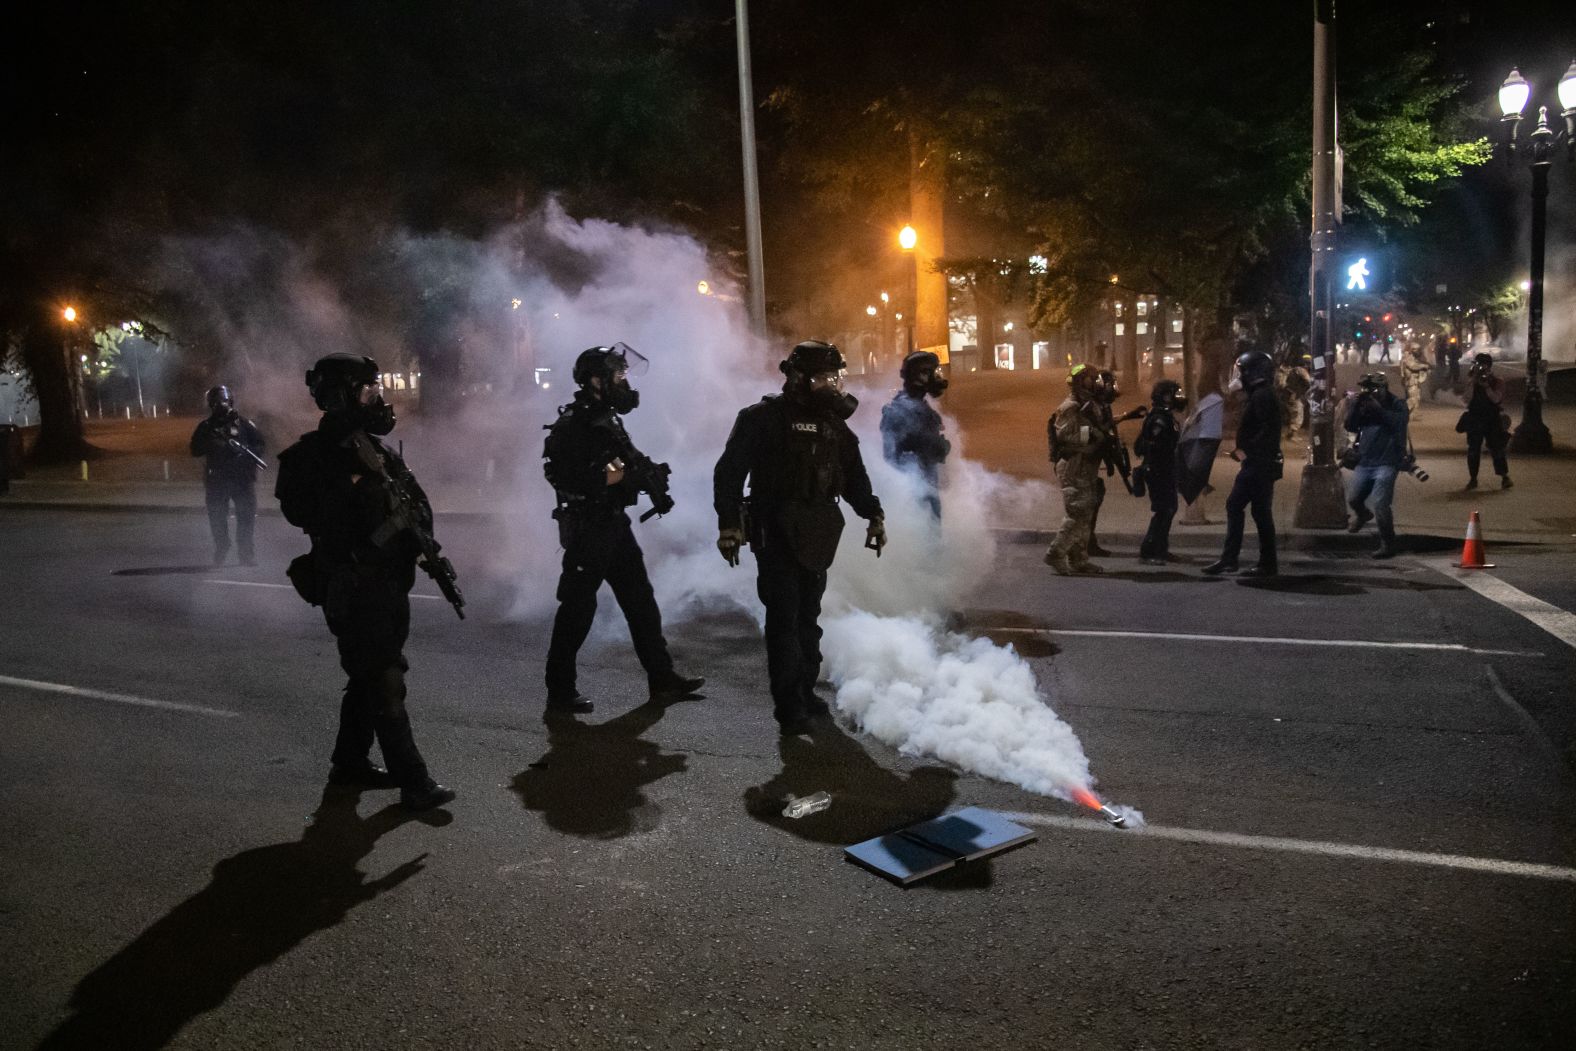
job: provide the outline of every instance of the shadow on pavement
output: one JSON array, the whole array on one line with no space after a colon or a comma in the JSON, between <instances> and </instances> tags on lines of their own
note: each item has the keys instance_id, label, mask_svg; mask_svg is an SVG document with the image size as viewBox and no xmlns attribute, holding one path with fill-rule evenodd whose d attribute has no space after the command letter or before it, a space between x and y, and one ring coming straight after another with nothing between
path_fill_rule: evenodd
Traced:
<instances>
[{"instance_id":1,"label":"shadow on pavement","mask_svg":"<svg viewBox=\"0 0 1576 1051\"><path fill-rule=\"evenodd\" d=\"M551 717L547 722L549 751L514 777L511 786L527 809L541 812L550 827L560 832L592 839L611 839L656 828L661 808L644 797L641 787L688 768L685 755L664 753L658 745L641 737L665 715L666 706L650 701L614 719L600 724L586 724L569 715Z\"/></svg>"},{"instance_id":2,"label":"shadow on pavement","mask_svg":"<svg viewBox=\"0 0 1576 1051\"><path fill-rule=\"evenodd\" d=\"M149 1051L167 1045L192 1019L223 1004L237 984L254 971L276 961L313 934L337 926L352 909L396 887L422 870L426 854L419 855L371 882L358 866L382 835L413 819L441 825L453 818L442 810L419 818L392 804L362 819L357 812L357 793L329 787L299 840L246 850L215 865L209 885L170 911L78 984L69 1003L72 1015L43 1040L39 1049L118 1049L122 1051Z\"/></svg>"},{"instance_id":3,"label":"shadow on pavement","mask_svg":"<svg viewBox=\"0 0 1576 1051\"><path fill-rule=\"evenodd\" d=\"M113 570L110 575L121 576L197 575L214 572L218 568L211 565L187 565L183 566L157 567L143 567Z\"/></svg>"},{"instance_id":4,"label":"shadow on pavement","mask_svg":"<svg viewBox=\"0 0 1576 1051\"><path fill-rule=\"evenodd\" d=\"M881 766L857 739L829 722L812 737L784 736L778 744L784 768L767 783L747 789L742 799L747 813L760 822L812 842L847 846L942 814L955 798L956 771L943 766L923 766L904 777ZM977 861L946 872L916 885L937 890L977 889L991 886L993 877L989 861ZM788 797L809 795L820 790L832 794L830 808L796 820L781 814Z\"/></svg>"},{"instance_id":5,"label":"shadow on pavement","mask_svg":"<svg viewBox=\"0 0 1576 1051\"><path fill-rule=\"evenodd\" d=\"M1221 578L1205 576L1198 572L1185 572L1169 570L1144 571L1140 570L1126 570L1116 571L1108 570L1103 574L1103 578L1142 583L1181 583L1185 582L1206 583L1219 583Z\"/></svg>"},{"instance_id":6,"label":"shadow on pavement","mask_svg":"<svg viewBox=\"0 0 1576 1051\"><path fill-rule=\"evenodd\" d=\"M1378 576L1371 577L1337 576L1316 574L1285 574L1270 578L1237 578L1236 583L1241 587L1281 593L1334 597L1361 595L1373 590L1428 592L1433 591L1462 590L1464 585L1441 583L1429 583Z\"/></svg>"}]
</instances>

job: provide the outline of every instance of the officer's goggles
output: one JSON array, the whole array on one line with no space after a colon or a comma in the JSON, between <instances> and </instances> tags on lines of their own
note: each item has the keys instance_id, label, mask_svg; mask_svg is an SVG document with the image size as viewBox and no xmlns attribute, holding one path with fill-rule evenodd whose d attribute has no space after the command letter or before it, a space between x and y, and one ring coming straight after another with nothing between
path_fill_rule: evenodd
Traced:
<instances>
[{"instance_id":1,"label":"officer's goggles","mask_svg":"<svg viewBox=\"0 0 1576 1051\"><path fill-rule=\"evenodd\" d=\"M381 381L358 386L355 393L356 399L359 405L364 406L372 405L382 400L384 391Z\"/></svg>"}]
</instances>

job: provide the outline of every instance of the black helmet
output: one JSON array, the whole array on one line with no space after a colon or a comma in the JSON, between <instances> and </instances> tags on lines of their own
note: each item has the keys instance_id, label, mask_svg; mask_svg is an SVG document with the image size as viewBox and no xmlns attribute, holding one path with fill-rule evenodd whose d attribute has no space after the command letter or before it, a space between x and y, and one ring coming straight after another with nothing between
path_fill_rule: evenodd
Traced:
<instances>
[{"instance_id":1,"label":"black helmet","mask_svg":"<svg viewBox=\"0 0 1576 1051\"><path fill-rule=\"evenodd\" d=\"M1479 352L1474 357L1474 364L1485 369L1491 368L1493 364L1493 358L1491 354L1484 352Z\"/></svg>"},{"instance_id":2,"label":"black helmet","mask_svg":"<svg viewBox=\"0 0 1576 1051\"><path fill-rule=\"evenodd\" d=\"M1158 407L1173 407L1177 401L1181 388L1177 381L1164 379L1155 383L1152 388L1151 395L1152 404Z\"/></svg>"},{"instance_id":3,"label":"black helmet","mask_svg":"<svg viewBox=\"0 0 1576 1051\"><path fill-rule=\"evenodd\" d=\"M618 414L627 414L639 405L639 393L626 381L615 384L614 377L621 372L643 375L648 364L648 360L622 341L612 345L592 347L581 352L576 359L572 373L573 381L583 389L592 389L592 379L601 379L598 387L609 406Z\"/></svg>"},{"instance_id":4,"label":"black helmet","mask_svg":"<svg viewBox=\"0 0 1576 1051\"><path fill-rule=\"evenodd\" d=\"M613 346L597 346L582 351L574 363L572 374L573 381L580 386L586 386L593 377L600 377L607 383L618 371L626 371L628 367L627 359Z\"/></svg>"},{"instance_id":5,"label":"black helmet","mask_svg":"<svg viewBox=\"0 0 1576 1051\"><path fill-rule=\"evenodd\" d=\"M796 345L779 367L787 377L784 386L785 395L793 402L819 412L824 412L842 420L848 419L858 406L858 398L841 390L841 373L846 367L846 362L836 346L829 343L811 340ZM836 374L832 383L818 389L812 387L812 377L827 373Z\"/></svg>"},{"instance_id":6,"label":"black helmet","mask_svg":"<svg viewBox=\"0 0 1576 1051\"><path fill-rule=\"evenodd\" d=\"M1275 373L1275 364L1270 355L1259 350L1249 350L1242 352L1236 359L1236 367L1244 389L1272 381Z\"/></svg>"},{"instance_id":7,"label":"black helmet","mask_svg":"<svg viewBox=\"0 0 1576 1051\"><path fill-rule=\"evenodd\" d=\"M222 408L228 409L233 408L233 398L227 386L223 385L217 385L208 389L206 393L206 401L210 413L216 413Z\"/></svg>"},{"instance_id":8,"label":"black helmet","mask_svg":"<svg viewBox=\"0 0 1576 1051\"><path fill-rule=\"evenodd\" d=\"M925 393L938 398L947 388L949 380L939 375L940 363L939 355L928 351L913 351L906 355L900 367L900 376L906 388L912 388L917 392ZM923 383L919 381L918 374L929 369L928 379Z\"/></svg>"},{"instance_id":9,"label":"black helmet","mask_svg":"<svg viewBox=\"0 0 1576 1051\"><path fill-rule=\"evenodd\" d=\"M820 373L841 371L847 368L847 363L836 346L822 341L809 340L800 343L793 348L788 356L779 366L781 371L786 374L792 371L808 376Z\"/></svg>"},{"instance_id":10,"label":"black helmet","mask_svg":"<svg viewBox=\"0 0 1576 1051\"><path fill-rule=\"evenodd\" d=\"M389 433L396 422L393 408L383 400L379 367L371 357L346 353L336 353L320 358L306 374L306 383L317 406L326 413L345 416L356 426L372 434L381 435Z\"/></svg>"},{"instance_id":11,"label":"black helmet","mask_svg":"<svg viewBox=\"0 0 1576 1051\"><path fill-rule=\"evenodd\" d=\"M1368 392L1388 391L1388 377L1383 371L1364 374L1359 381L1359 389Z\"/></svg>"},{"instance_id":12,"label":"black helmet","mask_svg":"<svg viewBox=\"0 0 1576 1051\"><path fill-rule=\"evenodd\" d=\"M1082 389L1087 392L1092 392L1097 389L1100 383L1100 375L1098 371L1086 363L1080 363L1073 366L1069 371L1067 380L1069 387L1076 391Z\"/></svg>"}]
</instances>

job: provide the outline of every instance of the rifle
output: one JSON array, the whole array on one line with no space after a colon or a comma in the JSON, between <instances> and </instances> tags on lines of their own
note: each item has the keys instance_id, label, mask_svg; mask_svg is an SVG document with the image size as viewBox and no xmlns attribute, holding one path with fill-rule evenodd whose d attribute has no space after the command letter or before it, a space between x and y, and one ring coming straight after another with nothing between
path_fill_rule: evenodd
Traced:
<instances>
[{"instance_id":1,"label":"rifle","mask_svg":"<svg viewBox=\"0 0 1576 1051\"><path fill-rule=\"evenodd\" d=\"M233 450L252 460L257 467L263 470L268 470L268 463L252 450L233 437L225 436L224 441Z\"/></svg>"},{"instance_id":2,"label":"rifle","mask_svg":"<svg viewBox=\"0 0 1576 1051\"><path fill-rule=\"evenodd\" d=\"M1107 469L1107 477L1114 472L1119 474L1126 489L1130 495L1137 495L1133 487L1131 462L1128 450L1119 433L1119 423L1144 417L1147 412L1142 405L1112 420L1103 460Z\"/></svg>"},{"instance_id":3,"label":"rifle","mask_svg":"<svg viewBox=\"0 0 1576 1051\"><path fill-rule=\"evenodd\" d=\"M385 548L399 535L408 531L416 542L419 550L419 565L435 582L460 619L464 619L464 599L457 584L457 576L449 560L440 555L440 547L425 522L431 513L416 494L413 474L399 461L395 461L397 473L391 473L389 463L364 432L357 430L351 433L348 443L367 470L379 480L387 505L388 515L370 538L375 547Z\"/></svg>"},{"instance_id":4,"label":"rifle","mask_svg":"<svg viewBox=\"0 0 1576 1051\"><path fill-rule=\"evenodd\" d=\"M654 516L661 516L671 512L675 505L669 491L670 466L666 463L657 463L636 448L622 425L611 420L605 429L613 441L617 458L622 463L625 475L639 490L648 494L653 506L638 518L642 524Z\"/></svg>"}]
</instances>

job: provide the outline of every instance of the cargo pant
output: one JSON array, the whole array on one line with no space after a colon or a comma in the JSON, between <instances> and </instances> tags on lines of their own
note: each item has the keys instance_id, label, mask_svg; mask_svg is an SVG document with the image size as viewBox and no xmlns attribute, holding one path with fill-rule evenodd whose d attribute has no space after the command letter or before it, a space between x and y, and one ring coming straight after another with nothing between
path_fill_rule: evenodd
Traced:
<instances>
[{"instance_id":1,"label":"cargo pant","mask_svg":"<svg viewBox=\"0 0 1576 1051\"><path fill-rule=\"evenodd\" d=\"M1096 507L1098 502L1097 481L1099 462L1097 458L1076 455L1059 461L1055 469L1061 488L1064 505L1064 519L1050 547L1048 554L1065 556L1073 566L1089 562L1088 550Z\"/></svg>"}]
</instances>

